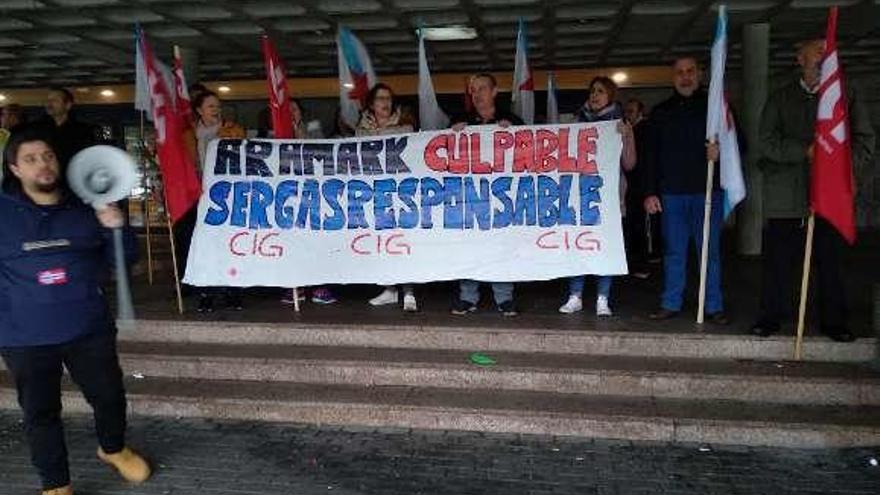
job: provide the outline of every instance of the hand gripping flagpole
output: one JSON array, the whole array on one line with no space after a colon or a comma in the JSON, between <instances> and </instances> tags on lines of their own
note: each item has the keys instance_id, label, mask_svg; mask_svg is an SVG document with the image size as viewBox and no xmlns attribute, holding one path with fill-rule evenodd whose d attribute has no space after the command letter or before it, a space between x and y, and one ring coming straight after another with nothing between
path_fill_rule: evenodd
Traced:
<instances>
[{"instance_id":1,"label":"hand gripping flagpole","mask_svg":"<svg viewBox=\"0 0 880 495\"><path fill-rule=\"evenodd\" d=\"M709 160L707 173L706 192L704 206L704 216L702 240L699 289L698 312L696 321L699 325L704 323L706 287L706 280L708 261L708 251L711 226L712 199L714 179L715 160ZM715 145L715 138L711 139L710 144Z\"/></svg>"}]
</instances>

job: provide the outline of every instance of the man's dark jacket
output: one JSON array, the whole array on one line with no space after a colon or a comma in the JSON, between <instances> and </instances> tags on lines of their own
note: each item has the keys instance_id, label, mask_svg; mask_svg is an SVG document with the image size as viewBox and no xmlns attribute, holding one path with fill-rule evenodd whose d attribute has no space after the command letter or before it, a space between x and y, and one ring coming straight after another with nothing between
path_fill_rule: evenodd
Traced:
<instances>
[{"instance_id":1,"label":"man's dark jacket","mask_svg":"<svg viewBox=\"0 0 880 495\"><path fill-rule=\"evenodd\" d=\"M68 193L59 205L49 206L36 205L14 187L10 191L0 194L0 347L17 347L62 344L96 332L113 331L113 320L105 302L101 286L112 256L112 233L100 225L93 209ZM125 241L128 258L134 259L135 241L130 232L126 231Z\"/></svg>"},{"instance_id":2,"label":"man's dark jacket","mask_svg":"<svg viewBox=\"0 0 880 495\"><path fill-rule=\"evenodd\" d=\"M638 165L643 175L642 189L645 196L668 194L704 194L706 189L707 168L706 151L706 135L707 95L704 90L698 89L689 97L682 96L676 91L671 97L657 105L651 112L644 158L640 154ZM719 190L719 174L715 173L714 188Z\"/></svg>"},{"instance_id":3,"label":"man's dark jacket","mask_svg":"<svg viewBox=\"0 0 880 495\"><path fill-rule=\"evenodd\" d=\"M818 104L818 95L806 91L799 80L795 79L776 91L768 98L762 113L760 129L760 159L756 164L763 172L763 184L762 193L764 218L804 218L808 213L808 196L810 176L810 165L806 153L808 146L813 142ZM851 142L853 171L857 190L860 182L873 176L873 160L876 138L866 107L852 87L847 87L847 98Z\"/></svg>"}]
</instances>

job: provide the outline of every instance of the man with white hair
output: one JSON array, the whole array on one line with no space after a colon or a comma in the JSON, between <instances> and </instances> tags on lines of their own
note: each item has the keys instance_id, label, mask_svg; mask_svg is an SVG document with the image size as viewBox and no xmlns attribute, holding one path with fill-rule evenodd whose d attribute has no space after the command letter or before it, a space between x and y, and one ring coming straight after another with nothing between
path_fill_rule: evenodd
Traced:
<instances>
[{"instance_id":1,"label":"man with white hair","mask_svg":"<svg viewBox=\"0 0 880 495\"><path fill-rule=\"evenodd\" d=\"M763 110L760 129L760 159L757 165L763 171L763 239L762 243L763 261L760 315L750 331L757 336L768 336L780 330L780 321L791 315L792 280L804 254L805 220L809 216L808 201L821 65L824 49L824 39L815 39L799 44L796 61L800 67L799 75L770 96ZM851 341L855 337L846 327L847 314L841 263L846 244L841 235L824 219L817 217L815 223L813 263L816 271L815 283L811 285L816 295L821 331L835 341ZM851 87L847 87L848 116L851 135L852 162L855 184L872 162L875 137L867 111Z\"/></svg>"}]
</instances>

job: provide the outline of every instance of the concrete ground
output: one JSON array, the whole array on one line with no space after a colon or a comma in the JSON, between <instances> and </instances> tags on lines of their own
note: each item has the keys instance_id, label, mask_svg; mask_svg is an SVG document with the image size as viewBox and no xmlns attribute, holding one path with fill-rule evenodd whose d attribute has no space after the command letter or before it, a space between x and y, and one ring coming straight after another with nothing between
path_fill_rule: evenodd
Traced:
<instances>
[{"instance_id":1,"label":"concrete ground","mask_svg":"<svg viewBox=\"0 0 880 495\"><path fill-rule=\"evenodd\" d=\"M197 298L193 292L185 299L187 311L184 315L177 315L170 264L156 270L154 286L147 285L145 272L135 277L133 292L138 318L157 319L185 319L262 322L298 321L303 322L351 324L403 324L493 327L551 328L559 330L601 330L679 332L702 331L727 334L746 333L757 317L760 288L760 259L734 255L731 236L727 232L723 262L723 286L726 312L732 321L731 325L722 327L707 325L701 329L694 323L696 314L697 270L696 259L692 257L689 273L690 277L683 310L679 318L661 322L649 321L646 316L658 306L662 283L662 264L649 265L653 275L647 281L624 276L615 278L611 303L616 315L609 319L596 319L594 311L595 287L588 278L584 299L584 312L572 315L560 315L556 309L565 301L567 285L564 280L517 283L515 297L521 315L516 318L502 318L494 309L488 284L483 285L480 312L463 317L449 314L451 303L457 295L457 285L449 282L416 285L421 312L405 314L396 306L371 307L366 302L381 291L381 287L364 285L330 286L341 302L325 306L305 302L301 315L294 314L291 307L280 304L280 288L252 288L246 290L244 311L219 310L207 315L195 312ZM873 336L872 323L874 285L880 283L880 232L860 233L859 242L847 255L845 273L847 297L850 307L850 328L857 336ZM800 269L795 269L797 280L792 281L792 308L796 308L797 300L795 293L800 284ZM795 313L783 324L782 334L794 334ZM806 335L819 334L810 310Z\"/></svg>"},{"instance_id":2,"label":"concrete ground","mask_svg":"<svg viewBox=\"0 0 880 495\"><path fill-rule=\"evenodd\" d=\"M74 484L78 495L138 494L143 495L178 495L191 494L232 495L270 494L299 495L336 494L350 495L483 494L491 495L542 494L697 494L702 495L749 494L824 494L851 495L880 493L880 449L802 450L602 441L576 438L431 431L325 428L287 424L135 418L130 423L130 443L148 455L156 469L154 478L142 486L129 486L93 457L96 446L89 417L75 416L67 419L67 430ZM0 495L28 495L38 493L38 480L28 461L18 414L0 412Z\"/></svg>"}]
</instances>

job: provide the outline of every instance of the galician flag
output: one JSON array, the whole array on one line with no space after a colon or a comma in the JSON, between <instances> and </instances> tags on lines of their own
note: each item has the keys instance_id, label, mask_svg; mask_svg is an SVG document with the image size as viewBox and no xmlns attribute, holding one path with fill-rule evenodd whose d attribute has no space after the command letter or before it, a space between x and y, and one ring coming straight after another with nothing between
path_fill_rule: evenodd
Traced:
<instances>
[{"instance_id":1,"label":"galician flag","mask_svg":"<svg viewBox=\"0 0 880 495\"><path fill-rule=\"evenodd\" d=\"M725 218L731 213L737 204L745 198L746 190L743 178L740 155L735 125L726 100L724 84L727 44L727 25L726 6L720 5L716 34L711 53L711 79L709 88L706 139L717 141L720 150L719 165L720 184L724 194L724 214Z\"/></svg>"},{"instance_id":2,"label":"galician flag","mask_svg":"<svg viewBox=\"0 0 880 495\"><path fill-rule=\"evenodd\" d=\"M337 38L341 116L350 127L355 127L366 97L370 89L376 84L377 80L369 55L365 47L354 35L351 31L340 25Z\"/></svg>"},{"instance_id":3,"label":"galician flag","mask_svg":"<svg viewBox=\"0 0 880 495\"><path fill-rule=\"evenodd\" d=\"M821 71L818 93L818 103L813 150L814 155L811 172L811 188L810 201L812 210L833 225L850 244L855 242L856 235L854 207L854 191L850 134L845 88L836 45L837 7L831 7L828 19L824 54L821 64Z\"/></svg>"},{"instance_id":4,"label":"galician flag","mask_svg":"<svg viewBox=\"0 0 880 495\"><path fill-rule=\"evenodd\" d=\"M449 118L439 106L436 96L427 60L424 39L421 28L419 31L419 81L418 85L419 107L419 121L421 130L433 130L446 128L449 124Z\"/></svg>"},{"instance_id":5,"label":"galician flag","mask_svg":"<svg viewBox=\"0 0 880 495\"><path fill-rule=\"evenodd\" d=\"M513 78L512 97L512 111L522 119L526 124L530 125L534 124L534 82L533 75L528 60L528 43L525 22L520 18L516 44L515 65Z\"/></svg>"},{"instance_id":6,"label":"galician flag","mask_svg":"<svg viewBox=\"0 0 880 495\"><path fill-rule=\"evenodd\" d=\"M551 124L559 124L559 117L557 93L558 90L555 76L552 72L548 74L547 89L547 98L546 119L546 123Z\"/></svg>"}]
</instances>

